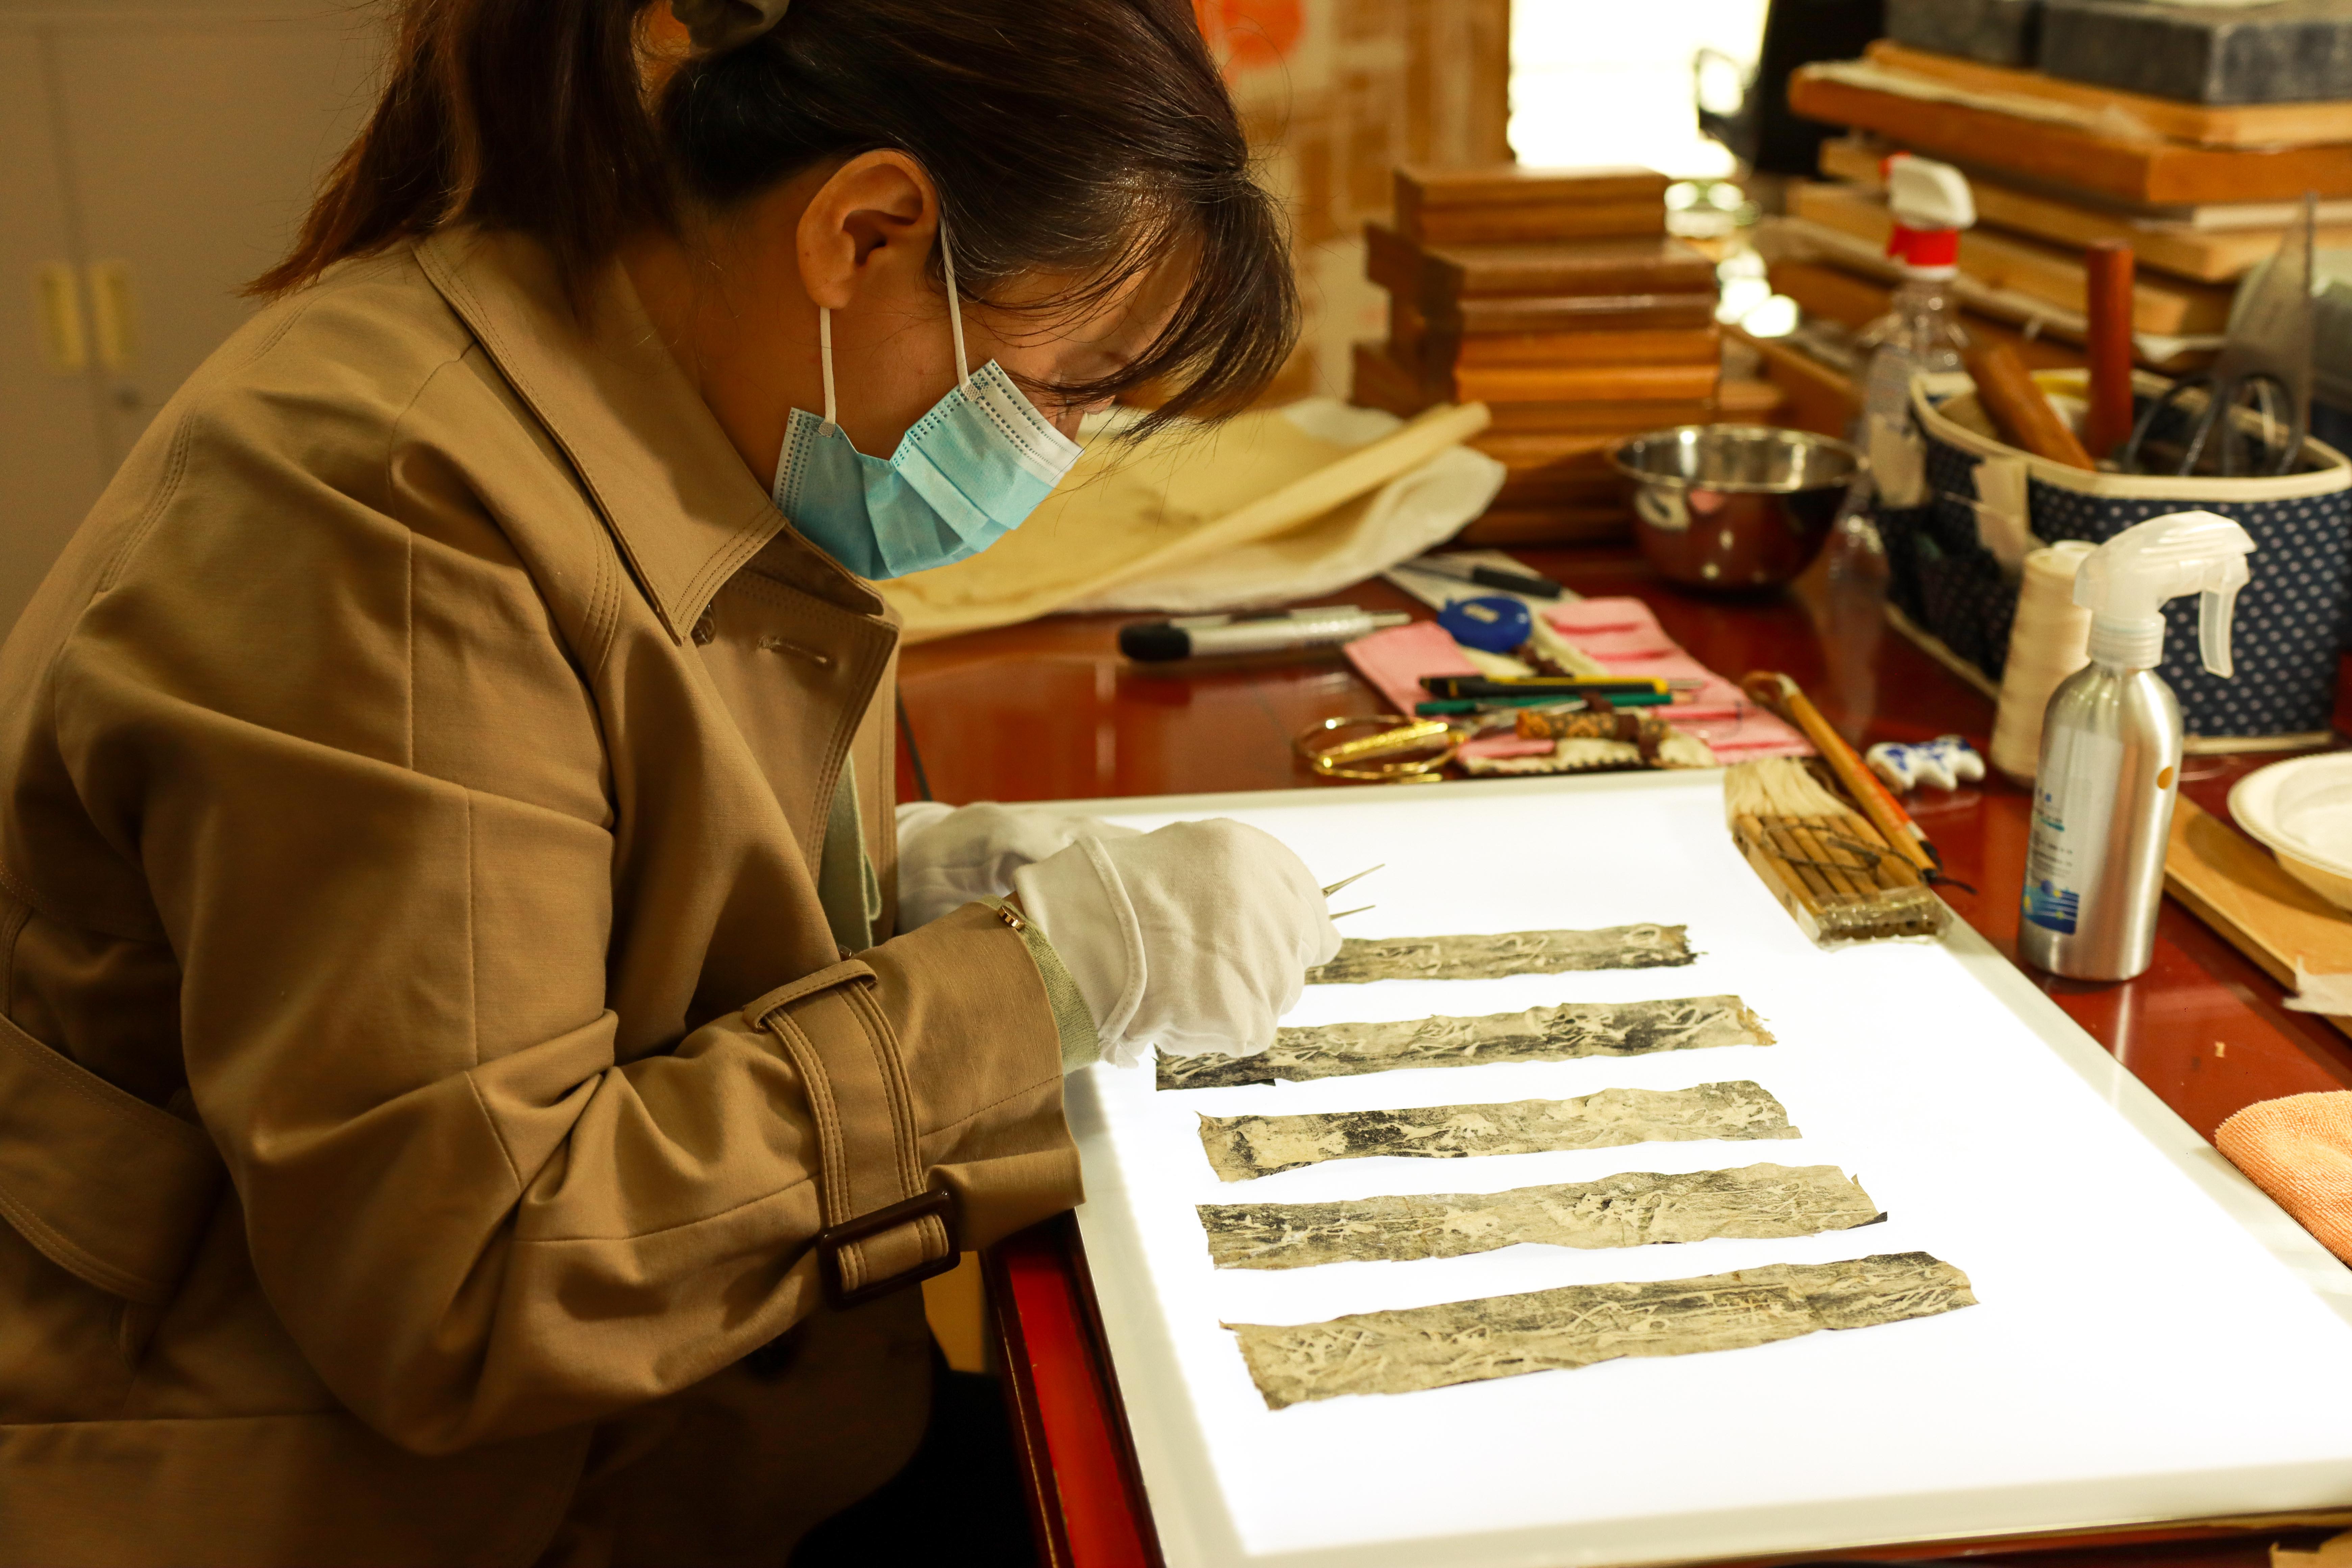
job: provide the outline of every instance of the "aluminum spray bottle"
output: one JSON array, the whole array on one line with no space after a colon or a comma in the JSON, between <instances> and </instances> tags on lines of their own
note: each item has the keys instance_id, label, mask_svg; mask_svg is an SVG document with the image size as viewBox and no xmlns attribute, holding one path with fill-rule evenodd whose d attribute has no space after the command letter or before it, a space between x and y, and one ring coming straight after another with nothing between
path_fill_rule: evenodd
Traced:
<instances>
[{"instance_id":1,"label":"aluminum spray bottle","mask_svg":"<svg viewBox=\"0 0 2352 1568\"><path fill-rule=\"evenodd\" d=\"M2200 594L2200 652L2208 672L2231 677L2231 628L2236 594L2250 577L2245 557L2255 546L2242 526L2215 513L2190 511L2160 517L2125 531L2086 556L2075 577L2074 603L2093 611L2087 665L2055 689L2043 721L2019 937L2021 956L2053 973L2083 980L2118 981L2137 976L2151 963L2167 844L2178 794L2183 732L2177 699L2153 670L2163 658L2165 602L2190 592Z\"/></svg>"}]
</instances>

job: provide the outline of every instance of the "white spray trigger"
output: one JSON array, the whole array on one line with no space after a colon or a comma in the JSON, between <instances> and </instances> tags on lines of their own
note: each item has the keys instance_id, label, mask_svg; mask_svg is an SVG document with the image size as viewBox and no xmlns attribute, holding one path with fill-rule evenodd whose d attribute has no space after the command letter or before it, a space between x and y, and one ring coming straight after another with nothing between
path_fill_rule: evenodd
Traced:
<instances>
[{"instance_id":1,"label":"white spray trigger","mask_svg":"<svg viewBox=\"0 0 2352 1568\"><path fill-rule=\"evenodd\" d=\"M2256 548L2240 524L2210 511L2186 511L2156 518L2122 531L2085 557L2075 579L2074 603L2094 612L2088 652L2093 662L2119 668L2151 668L2161 662L2164 637L2163 605L2171 599L2191 593L2200 594L2200 653L2205 669L2226 678L2232 673L2231 637L2236 593L2251 579L2245 557Z\"/></svg>"},{"instance_id":2,"label":"white spray trigger","mask_svg":"<svg viewBox=\"0 0 2352 1568\"><path fill-rule=\"evenodd\" d=\"M2233 675L2231 637L2235 601L2239 591L2250 579L2250 570L2242 556L2232 556L2224 566L2221 584L2200 591L2199 634L2200 660L2206 671L2226 679Z\"/></svg>"}]
</instances>

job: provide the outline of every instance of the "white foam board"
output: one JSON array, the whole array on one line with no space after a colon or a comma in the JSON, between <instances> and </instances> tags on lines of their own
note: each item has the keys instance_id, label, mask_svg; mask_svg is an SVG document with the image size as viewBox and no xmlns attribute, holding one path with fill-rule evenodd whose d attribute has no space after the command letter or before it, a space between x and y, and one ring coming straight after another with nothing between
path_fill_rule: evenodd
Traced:
<instances>
[{"instance_id":1,"label":"white foam board","mask_svg":"<svg viewBox=\"0 0 2352 1568\"><path fill-rule=\"evenodd\" d=\"M1287 1023L1492 1013L1557 1002L1738 994L1764 1017L1778 1044L1616 1058L1393 1072L1305 1083L1161 1093L1146 1069L1092 1068L1068 1085L1088 1192L1077 1218L1153 1514L1170 1565L1634 1564L2352 1505L2352 1276L1961 921L1940 944L1875 944L1825 953L1806 942L1735 852L1723 825L1717 773L1099 802L1084 808L1142 828L1192 816L1234 816L1284 837L1325 882L1386 861L1342 900L1378 905L1346 922L1351 935L1435 934L1657 921L1685 924L1700 959L1687 968L1309 988ZM1723 1352L1620 1362L1402 1395L1344 1397L1267 1411L1223 1321L1286 1322L1586 1282L1667 1279L1917 1248L1965 1269L1982 1304L1937 1317ZM1528 1245L1462 1258L1254 1272L1211 1268L1195 1204L1467 1191L1759 1162L1839 1164L1890 1214L1886 1224L1820 1237L1581 1251ZM1738 1078L1758 1080L1786 1104L1801 1141L1673 1143L1469 1160L1351 1159L1234 1184L1217 1181L1199 1145L1196 1117L1572 1097L1619 1085L1664 1089Z\"/></svg>"}]
</instances>

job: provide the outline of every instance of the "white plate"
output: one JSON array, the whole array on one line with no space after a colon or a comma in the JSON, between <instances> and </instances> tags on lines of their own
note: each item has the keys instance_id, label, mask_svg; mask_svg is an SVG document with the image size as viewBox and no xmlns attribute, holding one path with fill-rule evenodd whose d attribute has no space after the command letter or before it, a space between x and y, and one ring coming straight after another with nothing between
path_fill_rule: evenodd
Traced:
<instances>
[{"instance_id":1,"label":"white plate","mask_svg":"<svg viewBox=\"0 0 2352 1568\"><path fill-rule=\"evenodd\" d=\"M2232 816L2250 836L2272 849L2285 870L2341 908L2352 909L2352 752L2338 752L2290 760L2266 766L2241 779L2228 798Z\"/></svg>"}]
</instances>

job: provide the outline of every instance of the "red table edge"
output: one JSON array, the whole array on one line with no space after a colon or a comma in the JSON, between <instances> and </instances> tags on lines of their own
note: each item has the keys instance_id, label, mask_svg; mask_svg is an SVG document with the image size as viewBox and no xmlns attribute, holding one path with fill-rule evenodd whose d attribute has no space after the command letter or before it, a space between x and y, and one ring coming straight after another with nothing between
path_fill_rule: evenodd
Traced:
<instances>
[{"instance_id":1,"label":"red table edge","mask_svg":"<svg viewBox=\"0 0 2352 1568\"><path fill-rule=\"evenodd\" d=\"M1026 1482L1024 1496L1044 1568L1163 1568L1163 1560L1114 1375L1074 1218L1066 1213L1007 1238L982 1254L1004 1395Z\"/></svg>"},{"instance_id":2,"label":"red table edge","mask_svg":"<svg viewBox=\"0 0 2352 1568\"><path fill-rule=\"evenodd\" d=\"M1010 1237L982 1254L1009 1414L1028 1485L1025 1495L1044 1568L1165 1568L1151 1517L1075 1222L1066 1214ZM1923 1562L2070 1548L2122 1548L2352 1527L2352 1512L2302 1512L2141 1526L1920 1542L1718 1561L1722 1568L1767 1568L1770 1564L1846 1560Z\"/></svg>"}]
</instances>

